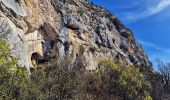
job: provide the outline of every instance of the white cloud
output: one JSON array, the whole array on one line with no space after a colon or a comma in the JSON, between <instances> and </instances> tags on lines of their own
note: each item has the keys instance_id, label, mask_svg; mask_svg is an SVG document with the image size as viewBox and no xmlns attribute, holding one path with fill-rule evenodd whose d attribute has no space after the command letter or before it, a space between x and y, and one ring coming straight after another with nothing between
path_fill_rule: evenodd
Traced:
<instances>
[{"instance_id":1,"label":"white cloud","mask_svg":"<svg viewBox=\"0 0 170 100\"><path fill-rule=\"evenodd\" d=\"M151 7L153 8L148 9L148 16L156 14L162 11L169 6L170 6L170 0L161 0L161 2L155 7Z\"/></svg>"},{"instance_id":2,"label":"white cloud","mask_svg":"<svg viewBox=\"0 0 170 100\"><path fill-rule=\"evenodd\" d=\"M159 0L161 1L157 4L151 7L146 8L145 10L137 13L129 13L125 20L135 21L141 19L149 17L161 12L167 8L170 7L170 0Z\"/></svg>"},{"instance_id":3,"label":"white cloud","mask_svg":"<svg viewBox=\"0 0 170 100\"><path fill-rule=\"evenodd\" d=\"M144 46L151 49L154 49L160 52L161 53L165 54L170 55L170 48L166 49L168 48L162 48L159 46L155 44L150 42L146 42L142 40L139 40L139 44L140 43Z\"/></svg>"},{"instance_id":4,"label":"white cloud","mask_svg":"<svg viewBox=\"0 0 170 100\"><path fill-rule=\"evenodd\" d=\"M147 49L147 53L150 60L153 64L154 69L158 70L157 69L157 59L159 59L164 62L166 62L164 63L170 62L170 47L169 49L163 48L162 48L159 46L153 43L141 40L138 42L143 45L142 46L145 48L143 49Z\"/></svg>"}]
</instances>

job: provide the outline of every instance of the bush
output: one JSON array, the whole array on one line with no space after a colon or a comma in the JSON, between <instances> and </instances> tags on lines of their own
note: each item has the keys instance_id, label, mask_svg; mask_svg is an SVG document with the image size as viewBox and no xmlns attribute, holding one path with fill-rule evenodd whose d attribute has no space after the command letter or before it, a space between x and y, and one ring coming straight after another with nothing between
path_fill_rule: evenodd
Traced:
<instances>
[{"instance_id":1,"label":"bush","mask_svg":"<svg viewBox=\"0 0 170 100\"><path fill-rule=\"evenodd\" d=\"M24 99L28 93L29 92L33 94L33 90L32 85L34 84L30 84L28 77L28 73L26 69L21 67L17 67L18 61L12 54L8 44L3 40L0 40L0 98L1 100L18 99ZM31 95L28 96L31 97Z\"/></svg>"},{"instance_id":2,"label":"bush","mask_svg":"<svg viewBox=\"0 0 170 100\"><path fill-rule=\"evenodd\" d=\"M108 92L111 94L122 97L123 98L129 100L143 99L150 98L146 100L151 100L151 96L149 95L151 87L149 82L145 79L145 75L142 73L138 67L131 66L123 64L117 64L112 61L108 60L107 60L99 63L99 66L102 76L105 80L107 85L106 85L108 89Z\"/></svg>"},{"instance_id":3,"label":"bush","mask_svg":"<svg viewBox=\"0 0 170 100\"><path fill-rule=\"evenodd\" d=\"M41 97L44 97L41 99L50 100L67 100L73 98L73 95L75 95L76 91L78 85L75 83L77 83L73 73L71 71L68 67L62 64L56 63L52 63L54 64L46 65L44 69L43 68L40 70L34 71L31 75L31 81L40 89L41 93Z\"/></svg>"},{"instance_id":4,"label":"bush","mask_svg":"<svg viewBox=\"0 0 170 100\"><path fill-rule=\"evenodd\" d=\"M57 62L54 62L48 65L43 65L46 66L38 70L33 71L29 77L25 68L17 67L18 60L11 54L11 51L5 41L0 41L0 100L8 100L12 99L13 100L87 100L112 100L116 98L119 100L152 100L152 97L150 95L150 83L146 80L145 75L141 72L139 68L136 67L114 62L110 60L101 61L97 70L92 71L82 70L85 66L82 66L83 60L76 60L79 61L71 67L66 64L61 63ZM84 48L80 47L80 51L84 52Z\"/></svg>"}]
</instances>

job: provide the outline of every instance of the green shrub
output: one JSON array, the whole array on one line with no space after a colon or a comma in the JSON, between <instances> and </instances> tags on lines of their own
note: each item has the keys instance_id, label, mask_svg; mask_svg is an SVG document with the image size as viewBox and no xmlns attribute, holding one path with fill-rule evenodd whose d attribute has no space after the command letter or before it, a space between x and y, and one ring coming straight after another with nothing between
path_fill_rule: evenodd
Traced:
<instances>
[{"instance_id":1,"label":"green shrub","mask_svg":"<svg viewBox=\"0 0 170 100\"><path fill-rule=\"evenodd\" d=\"M149 95L150 87L151 87L149 82L146 80L145 76L140 70L138 67L131 66L123 64L119 64L115 63L114 62L110 60L106 60L99 63L99 67L103 78L104 76L105 78L108 83L107 84L107 88L109 89L110 93L124 98L124 99L133 100L141 99L151 100L151 96Z\"/></svg>"},{"instance_id":2,"label":"green shrub","mask_svg":"<svg viewBox=\"0 0 170 100\"><path fill-rule=\"evenodd\" d=\"M74 75L68 67L68 66L65 65L60 63L53 63L49 65L44 66L46 67L39 70L33 71L31 75L31 79L32 83L36 84L36 86L40 89L41 93L41 98L45 100L67 100L73 98L73 94L74 96L77 88L76 87L78 86Z\"/></svg>"},{"instance_id":3,"label":"green shrub","mask_svg":"<svg viewBox=\"0 0 170 100\"><path fill-rule=\"evenodd\" d=\"M3 40L0 40L0 99L2 100L17 99L21 99L22 97L26 93L29 81L28 80L28 73L26 69L17 66L18 62L18 61L13 54L12 56L12 54L8 44Z\"/></svg>"},{"instance_id":4,"label":"green shrub","mask_svg":"<svg viewBox=\"0 0 170 100\"><path fill-rule=\"evenodd\" d=\"M55 61L49 65L43 65L46 66L41 69L33 71L29 77L25 68L18 67L17 65L18 61L12 54L10 49L6 42L1 40L0 43L0 100L87 100L112 100L116 98L119 100L152 100L152 97L150 95L150 83L146 80L145 75L141 72L139 68L136 67L114 62L110 60L101 61L99 64L99 69L92 71L83 70L82 66L83 60L77 60L78 62L71 67L65 64L57 62L55 64ZM80 46L80 50L81 56L85 49L83 46Z\"/></svg>"}]
</instances>

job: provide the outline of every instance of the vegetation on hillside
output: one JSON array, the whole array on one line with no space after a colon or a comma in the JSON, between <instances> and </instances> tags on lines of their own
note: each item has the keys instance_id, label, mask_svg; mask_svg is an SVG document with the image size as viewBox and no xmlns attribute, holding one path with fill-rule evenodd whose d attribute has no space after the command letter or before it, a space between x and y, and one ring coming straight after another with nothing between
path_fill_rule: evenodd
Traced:
<instances>
[{"instance_id":1,"label":"vegetation on hillside","mask_svg":"<svg viewBox=\"0 0 170 100\"><path fill-rule=\"evenodd\" d=\"M23 68L17 66L17 60L12 54L9 48L9 46L5 41L1 40L0 41L0 100L5 100L18 99L22 96L20 95L24 95L29 88L27 87L29 82L28 78L28 74L26 70Z\"/></svg>"},{"instance_id":2,"label":"vegetation on hillside","mask_svg":"<svg viewBox=\"0 0 170 100\"><path fill-rule=\"evenodd\" d=\"M157 81L158 86L157 86L159 89L160 93L158 93L164 97L165 96L166 98L166 94L169 98L170 90L170 63L165 63L159 60L157 60L158 66L158 70L157 74L159 81Z\"/></svg>"},{"instance_id":3,"label":"vegetation on hillside","mask_svg":"<svg viewBox=\"0 0 170 100\"><path fill-rule=\"evenodd\" d=\"M103 61L99 63L98 69L93 71L82 71L81 63L75 64L71 67L66 64L60 63L54 60L53 63L45 65L42 69L37 70L35 69L29 77L28 73L27 73L26 69L17 66L17 60L12 54L8 46L5 42L1 40L0 43L0 99L3 100L61 100L105 100L103 99L110 100L114 99L127 100L152 100L152 97L150 95L151 87L149 82L145 79L145 75L141 72L139 68L136 67L114 62L110 60ZM80 73L77 73L78 70L81 70ZM76 71L75 70L76 67Z\"/></svg>"}]
</instances>

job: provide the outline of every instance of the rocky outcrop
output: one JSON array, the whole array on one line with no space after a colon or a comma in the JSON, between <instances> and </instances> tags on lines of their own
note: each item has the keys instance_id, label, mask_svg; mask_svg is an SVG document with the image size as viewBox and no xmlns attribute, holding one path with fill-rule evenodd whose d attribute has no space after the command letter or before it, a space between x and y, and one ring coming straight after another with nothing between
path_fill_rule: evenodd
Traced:
<instances>
[{"instance_id":1,"label":"rocky outcrop","mask_svg":"<svg viewBox=\"0 0 170 100\"><path fill-rule=\"evenodd\" d=\"M54 57L59 60L64 60L69 59L71 65L74 63L78 56L82 55L85 62L86 69L92 70L96 68L99 62L106 59L116 59L127 62L129 64L133 64L133 65L151 69L151 65L146 55L140 45L135 39L132 32L123 25L121 23L118 18L113 15L108 11L100 7L94 5L84 0L1 0L0 11L0 21L2 26L8 27L11 31L4 32L7 39L10 44L12 49L14 53L20 60L20 64L28 69L31 67L34 67L31 61L33 59L32 56L36 54L40 56L37 60L41 60L44 59L48 60ZM1 31L3 28L1 26Z\"/></svg>"}]
</instances>

